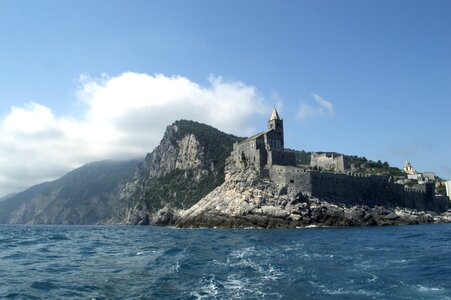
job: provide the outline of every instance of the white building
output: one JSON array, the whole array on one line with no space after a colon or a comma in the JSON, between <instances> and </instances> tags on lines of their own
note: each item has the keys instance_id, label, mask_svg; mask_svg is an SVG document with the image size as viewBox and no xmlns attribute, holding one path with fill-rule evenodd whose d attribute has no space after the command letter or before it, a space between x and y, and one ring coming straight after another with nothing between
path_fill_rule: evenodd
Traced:
<instances>
[{"instance_id":1,"label":"white building","mask_svg":"<svg viewBox=\"0 0 451 300\"><path fill-rule=\"evenodd\" d=\"M449 181L445 181L446 192L449 199L451 199L451 180L447 180Z\"/></svg>"},{"instance_id":2,"label":"white building","mask_svg":"<svg viewBox=\"0 0 451 300\"><path fill-rule=\"evenodd\" d=\"M408 174L409 175L413 175L417 174L416 170L413 168L410 162L406 160L404 164L404 169L403 167L404 172Z\"/></svg>"}]
</instances>

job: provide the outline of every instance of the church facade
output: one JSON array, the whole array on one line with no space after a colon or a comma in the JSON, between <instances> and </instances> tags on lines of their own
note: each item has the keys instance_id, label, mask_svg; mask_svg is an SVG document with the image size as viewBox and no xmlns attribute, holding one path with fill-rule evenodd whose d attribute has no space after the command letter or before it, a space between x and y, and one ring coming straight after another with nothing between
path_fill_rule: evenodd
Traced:
<instances>
[{"instance_id":1,"label":"church facade","mask_svg":"<svg viewBox=\"0 0 451 300\"><path fill-rule=\"evenodd\" d=\"M268 129L265 131L250 137L241 142L234 144L234 149L235 161L244 166L253 165L257 171L261 173L265 170L269 170L274 165L295 166L295 153L284 150L284 134L283 121L280 117L275 107L268 122Z\"/></svg>"}]
</instances>

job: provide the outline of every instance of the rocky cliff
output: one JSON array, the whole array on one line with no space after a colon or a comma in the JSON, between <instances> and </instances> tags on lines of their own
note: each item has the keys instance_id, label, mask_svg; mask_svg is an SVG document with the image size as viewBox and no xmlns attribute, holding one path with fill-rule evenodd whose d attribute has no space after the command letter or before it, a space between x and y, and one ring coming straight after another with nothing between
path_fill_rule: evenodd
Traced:
<instances>
[{"instance_id":1,"label":"rocky cliff","mask_svg":"<svg viewBox=\"0 0 451 300\"><path fill-rule=\"evenodd\" d=\"M160 224L172 224L182 227L220 227L231 228L264 227L262 228L321 226L357 226L411 224L442 222L451 222L451 214L447 213L440 215L430 212L421 212L404 208L388 209L380 206L371 208L363 205L353 206L336 205L313 198L298 192L293 191L288 188L280 188L267 179L259 177L251 167L244 169L237 168L229 157L226 169L225 182L189 209L178 212L162 211L155 216L155 221Z\"/></svg>"},{"instance_id":2,"label":"rocky cliff","mask_svg":"<svg viewBox=\"0 0 451 300\"><path fill-rule=\"evenodd\" d=\"M231 153L233 144L238 138L224 133L210 126L191 121L181 120L167 127L165 134L158 147L152 153L148 153L145 159L139 166L133 179L121 188L122 209L111 219L110 223L141 224L147 224L152 223L152 214L162 208L179 209L185 209L190 207L218 186L224 182L224 169L226 157Z\"/></svg>"}]
</instances>

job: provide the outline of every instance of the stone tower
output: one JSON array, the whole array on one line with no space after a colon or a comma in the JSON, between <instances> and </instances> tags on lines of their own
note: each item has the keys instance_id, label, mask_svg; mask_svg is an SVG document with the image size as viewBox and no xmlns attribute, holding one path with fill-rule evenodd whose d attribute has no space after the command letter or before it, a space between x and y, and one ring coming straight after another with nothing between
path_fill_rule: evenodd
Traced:
<instances>
[{"instance_id":1,"label":"stone tower","mask_svg":"<svg viewBox=\"0 0 451 300\"><path fill-rule=\"evenodd\" d=\"M268 121L268 131L270 130L274 130L280 134L281 138L281 143L282 149L284 146L284 138L283 125L283 121L279 116L278 112L277 112L276 108L274 108L271 115L270 119Z\"/></svg>"}]
</instances>

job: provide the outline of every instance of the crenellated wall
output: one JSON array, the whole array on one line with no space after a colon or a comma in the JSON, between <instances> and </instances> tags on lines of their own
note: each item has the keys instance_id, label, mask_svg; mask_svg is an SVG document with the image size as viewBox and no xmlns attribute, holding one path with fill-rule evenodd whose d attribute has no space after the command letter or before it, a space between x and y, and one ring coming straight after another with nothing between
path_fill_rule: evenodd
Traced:
<instances>
[{"instance_id":1,"label":"crenellated wall","mask_svg":"<svg viewBox=\"0 0 451 300\"><path fill-rule=\"evenodd\" d=\"M356 205L360 204L370 206L374 206L379 205L389 207L397 207L395 206L407 207L425 211L429 210L433 211L442 212L448 209L448 200L439 197L435 197L434 186L432 183L413 187L406 187L403 185L390 182L389 178L385 176L365 175L353 173L344 174L306 170L295 167L274 165L269 172L269 176L274 182L280 186L286 186L299 191L329 202L348 205Z\"/></svg>"}]
</instances>

